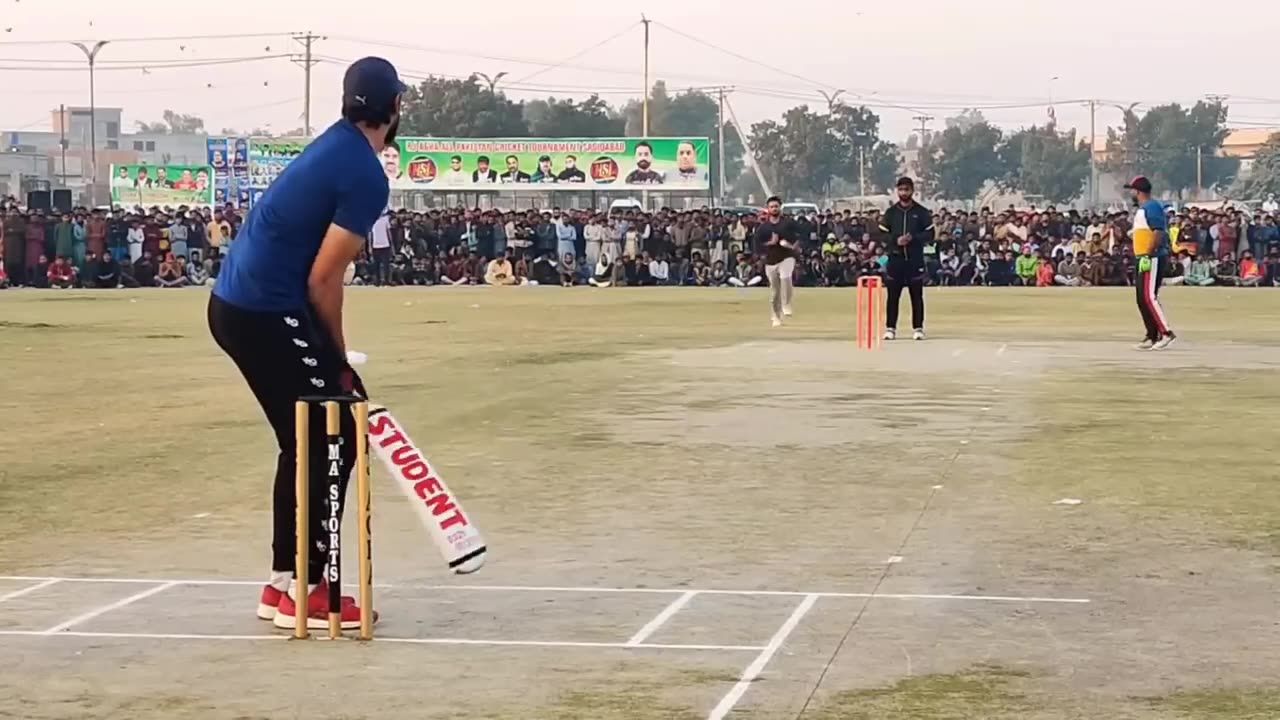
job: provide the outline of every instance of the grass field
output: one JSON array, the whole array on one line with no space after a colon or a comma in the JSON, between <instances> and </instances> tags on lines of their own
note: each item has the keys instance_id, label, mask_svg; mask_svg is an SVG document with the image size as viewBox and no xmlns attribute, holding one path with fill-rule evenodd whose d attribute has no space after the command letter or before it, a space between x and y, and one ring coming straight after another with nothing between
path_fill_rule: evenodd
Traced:
<instances>
[{"instance_id":1,"label":"grass field","mask_svg":"<svg viewBox=\"0 0 1280 720\"><path fill-rule=\"evenodd\" d=\"M251 616L268 561L273 441L254 402L204 328L204 291L0 292L0 712L0 718L494 718L500 720L833 719L1261 719L1280 718L1280 629L1276 602L1280 548L1280 422L1280 292L1170 289L1164 303L1183 340L1164 354L1130 350L1142 331L1129 290L931 289L928 343L893 342L876 354L854 348L853 290L800 291L793 324L771 331L763 290L353 289L348 298L349 344L372 357L363 378L428 451L488 536L491 563L476 577L448 578L408 506L375 467L374 553L380 640L368 645L272 641L273 629Z\"/></svg>"}]
</instances>

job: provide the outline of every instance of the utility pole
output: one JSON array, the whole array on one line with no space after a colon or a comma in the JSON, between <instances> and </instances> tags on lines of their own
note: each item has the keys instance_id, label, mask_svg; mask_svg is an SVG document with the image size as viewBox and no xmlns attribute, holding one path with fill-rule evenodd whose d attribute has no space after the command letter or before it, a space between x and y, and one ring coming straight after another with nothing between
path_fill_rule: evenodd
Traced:
<instances>
[{"instance_id":1,"label":"utility pole","mask_svg":"<svg viewBox=\"0 0 1280 720\"><path fill-rule=\"evenodd\" d=\"M861 209L862 202L862 198L865 198L866 194L865 167L865 147L859 147L859 209Z\"/></svg>"},{"instance_id":2,"label":"utility pole","mask_svg":"<svg viewBox=\"0 0 1280 720\"><path fill-rule=\"evenodd\" d=\"M293 62L304 68L304 109L303 113L304 123L304 135L309 138L312 134L311 113L311 68L319 62L313 59L312 51L314 42L324 38L314 35L309 30L306 34L293 35L293 39L303 45L304 51L301 61L295 58Z\"/></svg>"},{"instance_id":3,"label":"utility pole","mask_svg":"<svg viewBox=\"0 0 1280 720\"><path fill-rule=\"evenodd\" d=\"M1098 202L1097 189L1097 183L1098 179L1097 172L1096 143L1096 100L1090 100L1088 104L1090 113L1089 160L1089 209L1091 210L1096 207Z\"/></svg>"},{"instance_id":4,"label":"utility pole","mask_svg":"<svg viewBox=\"0 0 1280 720\"><path fill-rule=\"evenodd\" d=\"M649 97L650 93L649 74L650 21L642 13L642 22L644 26L644 55L643 66L644 87L642 117L642 136L647 138L649 134Z\"/></svg>"},{"instance_id":5,"label":"utility pole","mask_svg":"<svg viewBox=\"0 0 1280 720\"><path fill-rule=\"evenodd\" d=\"M920 122L920 143L922 148L928 145L927 124L935 118L929 115L919 115L913 116L913 120Z\"/></svg>"},{"instance_id":6,"label":"utility pole","mask_svg":"<svg viewBox=\"0 0 1280 720\"><path fill-rule=\"evenodd\" d=\"M726 180L725 161L724 111L724 87L718 88L719 107L717 127L718 131L718 190L716 194L717 205L723 206L724 202Z\"/></svg>"},{"instance_id":7,"label":"utility pole","mask_svg":"<svg viewBox=\"0 0 1280 720\"><path fill-rule=\"evenodd\" d=\"M96 205L96 185L97 181L96 162L96 117L95 78L94 72L96 57L99 52L110 41L102 40L96 42L91 48L83 43L78 42L72 43L84 53L88 62L89 76L90 104L90 184L89 194L91 202Z\"/></svg>"},{"instance_id":8,"label":"utility pole","mask_svg":"<svg viewBox=\"0 0 1280 720\"><path fill-rule=\"evenodd\" d=\"M928 147L928 131L927 127L928 123L934 119L932 115L923 114L912 117L920 123L920 143L917 157L916 170L920 180L923 181L926 154Z\"/></svg>"},{"instance_id":9,"label":"utility pole","mask_svg":"<svg viewBox=\"0 0 1280 720\"><path fill-rule=\"evenodd\" d=\"M66 155L68 143L66 137L66 129L67 117L65 104L60 104L59 130L60 134L61 162L61 185L65 188L67 179L66 162Z\"/></svg>"},{"instance_id":10,"label":"utility pole","mask_svg":"<svg viewBox=\"0 0 1280 720\"><path fill-rule=\"evenodd\" d=\"M1203 190L1203 164L1202 147L1197 145L1196 150L1196 200L1201 199Z\"/></svg>"},{"instance_id":11,"label":"utility pole","mask_svg":"<svg viewBox=\"0 0 1280 720\"><path fill-rule=\"evenodd\" d=\"M747 151L746 158L767 198L773 194L767 181L756 159L748 138L744 136L742 138ZM731 118L734 123L736 128L741 128L731 104L726 101L726 106L729 112Z\"/></svg>"}]
</instances>

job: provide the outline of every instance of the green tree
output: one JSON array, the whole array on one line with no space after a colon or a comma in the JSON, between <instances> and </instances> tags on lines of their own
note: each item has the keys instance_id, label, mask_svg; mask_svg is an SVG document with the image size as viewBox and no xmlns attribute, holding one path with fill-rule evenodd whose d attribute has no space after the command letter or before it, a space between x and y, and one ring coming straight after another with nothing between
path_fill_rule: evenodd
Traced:
<instances>
[{"instance_id":1,"label":"green tree","mask_svg":"<svg viewBox=\"0 0 1280 720\"><path fill-rule=\"evenodd\" d=\"M1266 197L1271 194L1280 195L1280 132L1271 135L1267 141L1259 150L1248 172L1236 180L1231 189L1231 195L1241 199L1252 200Z\"/></svg>"},{"instance_id":2,"label":"green tree","mask_svg":"<svg viewBox=\"0 0 1280 720\"><path fill-rule=\"evenodd\" d=\"M401 136L463 137L468 138L499 137L527 137L530 131L524 119L522 103L509 100L504 93L491 91L487 85L481 86L474 75L466 80L449 79L432 77L409 89L402 98L400 129Z\"/></svg>"},{"instance_id":3,"label":"green tree","mask_svg":"<svg viewBox=\"0 0 1280 720\"><path fill-rule=\"evenodd\" d=\"M150 122L137 122L136 125L140 133L187 135L205 133L205 128L203 119L197 116L177 113L167 109L163 111L162 121Z\"/></svg>"},{"instance_id":4,"label":"green tree","mask_svg":"<svg viewBox=\"0 0 1280 720\"><path fill-rule=\"evenodd\" d=\"M1106 168L1126 176L1141 174L1149 176L1156 188L1180 194L1197 186L1197 149L1199 153L1203 185L1207 187L1230 182L1239 166L1233 159L1217 157L1217 153L1229 131L1225 126L1228 110L1222 103L1200 101L1188 109L1176 103L1154 107L1140 116L1131 109L1125 112L1125 126L1121 131L1108 130Z\"/></svg>"},{"instance_id":5,"label":"green tree","mask_svg":"<svg viewBox=\"0 0 1280 720\"><path fill-rule=\"evenodd\" d=\"M774 192L792 199L798 195L827 196L832 177L847 169L847 149L832 129L832 122L829 115L810 111L807 105L801 105L785 112L781 123L766 121L752 125L752 144L763 171Z\"/></svg>"},{"instance_id":6,"label":"green tree","mask_svg":"<svg viewBox=\"0 0 1280 720\"><path fill-rule=\"evenodd\" d=\"M1007 137L998 152L1001 163L1006 171L1001 181L1002 186L1025 194L1042 196L1049 202L1060 204L1067 203L1079 197L1088 179L1089 171L1089 153L1087 144L1078 141L1074 130L1060 132L1052 122L1042 127L1033 126L1019 131Z\"/></svg>"},{"instance_id":7,"label":"green tree","mask_svg":"<svg viewBox=\"0 0 1280 720\"><path fill-rule=\"evenodd\" d=\"M838 142L840 158L836 175L857 186L864 176L867 184L866 193L871 194L891 188L895 181L900 163L900 155L896 146L879 138L879 116L864 106L856 107L841 105L834 108L828 116L829 130Z\"/></svg>"},{"instance_id":8,"label":"green tree","mask_svg":"<svg viewBox=\"0 0 1280 720\"><path fill-rule=\"evenodd\" d=\"M553 97L543 100L534 100L526 103L523 110L525 120L531 135L535 137L561 138L584 137L617 137L625 131L625 119L615 113L604 100L594 94L580 103L570 99L559 100Z\"/></svg>"},{"instance_id":9,"label":"green tree","mask_svg":"<svg viewBox=\"0 0 1280 720\"><path fill-rule=\"evenodd\" d=\"M921 167L927 190L933 195L950 200L969 200L977 196L986 182L1001 178L1005 172L997 149L1002 139L1002 131L983 120L967 119L963 122L950 123L945 130L930 137L928 143L921 151Z\"/></svg>"}]
</instances>

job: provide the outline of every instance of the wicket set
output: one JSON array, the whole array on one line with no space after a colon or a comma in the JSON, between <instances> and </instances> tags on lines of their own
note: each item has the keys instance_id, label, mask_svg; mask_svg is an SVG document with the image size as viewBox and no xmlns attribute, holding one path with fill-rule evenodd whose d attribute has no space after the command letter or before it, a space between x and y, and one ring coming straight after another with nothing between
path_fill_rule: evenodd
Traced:
<instances>
[{"instance_id":1,"label":"wicket set","mask_svg":"<svg viewBox=\"0 0 1280 720\"><path fill-rule=\"evenodd\" d=\"M866 276L858 278L857 285L856 315L857 319L857 345L860 350L879 350L882 344L883 320L884 308L881 277L876 276Z\"/></svg>"},{"instance_id":2,"label":"wicket set","mask_svg":"<svg viewBox=\"0 0 1280 720\"><path fill-rule=\"evenodd\" d=\"M343 636L341 624L341 598L342 592L340 510L342 501L341 470L341 413L347 406L354 415L356 443L355 465L358 537L358 601L360 609L359 640L373 639L371 527L368 434L368 402L352 397L303 397L295 405L296 459L296 585L299 595L305 594L309 585L311 511L310 442L310 409L318 404L324 408L326 433L326 502L327 514L324 527L328 535L325 545L328 549L325 579L328 585L328 638L337 639ZM294 634L295 639L309 639L305 600L300 600Z\"/></svg>"}]
</instances>

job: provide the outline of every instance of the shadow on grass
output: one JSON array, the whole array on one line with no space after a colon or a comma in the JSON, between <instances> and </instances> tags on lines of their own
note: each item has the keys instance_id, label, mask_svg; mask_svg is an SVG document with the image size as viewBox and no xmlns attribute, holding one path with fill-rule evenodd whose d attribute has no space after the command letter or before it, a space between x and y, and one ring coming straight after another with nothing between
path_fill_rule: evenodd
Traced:
<instances>
[{"instance_id":1,"label":"shadow on grass","mask_svg":"<svg viewBox=\"0 0 1280 720\"><path fill-rule=\"evenodd\" d=\"M964 718L981 718L985 720L1012 720L1026 716L1034 708L1024 694L1011 686L1017 680L1029 677L1030 673L989 665L979 665L959 673L929 675L906 678L888 687L840 692L831 697L814 712L804 714L812 720L883 720L887 718L930 720L948 720Z\"/></svg>"},{"instance_id":2,"label":"shadow on grass","mask_svg":"<svg viewBox=\"0 0 1280 720\"><path fill-rule=\"evenodd\" d=\"M1273 720L1280 717L1280 689L1267 689L1259 688L1246 690L1216 689L1178 692L1163 698L1147 699L1152 707L1162 712L1162 718L1172 711L1178 719L1195 720Z\"/></svg>"}]
</instances>

